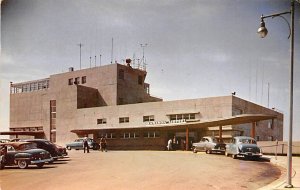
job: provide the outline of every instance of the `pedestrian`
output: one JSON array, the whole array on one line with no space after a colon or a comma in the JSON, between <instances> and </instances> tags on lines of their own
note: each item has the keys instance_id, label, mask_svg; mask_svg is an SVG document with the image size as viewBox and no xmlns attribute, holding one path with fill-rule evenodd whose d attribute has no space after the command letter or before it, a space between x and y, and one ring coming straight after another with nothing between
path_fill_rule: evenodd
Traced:
<instances>
[{"instance_id":1,"label":"pedestrian","mask_svg":"<svg viewBox=\"0 0 300 190\"><path fill-rule=\"evenodd\" d=\"M172 150L172 139L169 139L167 145L167 147L168 151Z\"/></svg>"},{"instance_id":2,"label":"pedestrian","mask_svg":"<svg viewBox=\"0 0 300 190\"><path fill-rule=\"evenodd\" d=\"M102 137L100 140L100 148L103 153L103 151L107 152L107 142L105 137Z\"/></svg>"},{"instance_id":3,"label":"pedestrian","mask_svg":"<svg viewBox=\"0 0 300 190\"><path fill-rule=\"evenodd\" d=\"M0 147L0 169L3 169L5 164L5 160L7 153L7 146L5 145L1 146Z\"/></svg>"},{"instance_id":4,"label":"pedestrian","mask_svg":"<svg viewBox=\"0 0 300 190\"><path fill-rule=\"evenodd\" d=\"M86 152L89 153L88 139L87 136L83 139L83 143L84 153Z\"/></svg>"}]
</instances>

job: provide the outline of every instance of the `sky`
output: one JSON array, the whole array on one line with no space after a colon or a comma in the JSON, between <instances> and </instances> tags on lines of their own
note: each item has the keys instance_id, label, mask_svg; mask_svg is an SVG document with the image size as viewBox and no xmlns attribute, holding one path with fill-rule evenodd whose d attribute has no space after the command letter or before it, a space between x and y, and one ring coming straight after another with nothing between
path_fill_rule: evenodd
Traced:
<instances>
[{"instance_id":1,"label":"sky","mask_svg":"<svg viewBox=\"0 0 300 190\"><path fill-rule=\"evenodd\" d=\"M57 73L66 72L70 66L76 70L80 68L79 49L78 43L82 43L82 68L90 68L90 57L92 57L92 65L95 65L94 57L96 56L96 65L100 66L100 53L102 65L110 64L111 60L112 39L113 37L113 60L122 63L124 59L129 58L142 59L143 49L140 44L147 44L144 50L148 75L146 81L150 86L151 95L168 100L199 98L230 95L236 91L236 96L267 107L273 108L284 114L284 141L288 136L289 106L290 52L289 28L285 20L279 17L266 19L266 26L269 32L266 38L262 39L257 35L261 14L266 15L290 10L290 2L286 0L165 0L158 1L146 0L42 0L4 0L1 5L1 53L0 76L0 131L7 131L9 127L9 82L20 82L45 78ZM300 56L299 52L300 48L300 6L296 3L295 24L294 103L293 139L300 141ZM291 16L285 15L286 20Z\"/></svg>"}]
</instances>

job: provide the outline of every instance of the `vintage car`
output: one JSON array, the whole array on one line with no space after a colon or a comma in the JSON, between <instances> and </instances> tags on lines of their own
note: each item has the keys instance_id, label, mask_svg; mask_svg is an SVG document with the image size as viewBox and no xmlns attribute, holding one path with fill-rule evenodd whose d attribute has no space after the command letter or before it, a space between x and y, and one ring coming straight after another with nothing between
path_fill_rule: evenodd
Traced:
<instances>
[{"instance_id":1,"label":"vintage car","mask_svg":"<svg viewBox=\"0 0 300 190\"><path fill-rule=\"evenodd\" d=\"M54 144L58 150L59 156L60 157L64 157L68 155L67 149L65 147L55 144Z\"/></svg>"},{"instance_id":2,"label":"vintage car","mask_svg":"<svg viewBox=\"0 0 300 190\"><path fill-rule=\"evenodd\" d=\"M79 138L77 139L73 142L66 144L66 148L69 150L73 149L80 150L78 149L83 149L83 144L84 138ZM93 140L94 139L88 138L87 137L88 143L89 148L94 150L98 150L100 149L100 145Z\"/></svg>"},{"instance_id":3,"label":"vintage car","mask_svg":"<svg viewBox=\"0 0 300 190\"><path fill-rule=\"evenodd\" d=\"M6 147L7 153L1 152L1 161L0 168L2 169L6 166L10 166L17 165L19 168L24 169L28 167L28 165L35 165L39 168L42 168L43 166L46 162L50 162L53 160L51 157L50 153L42 149L37 149L36 145L35 143L25 142L11 142L7 143L0 143L0 147L2 148Z\"/></svg>"},{"instance_id":4,"label":"vintage car","mask_svg":"<svg viewBox=\"0 0 300 190\"><path fill-rule=\"evenodd\" d=\"M58 148L51 142L45 139L29 139L23 140L23 139L19 141L24 142L32 142L37 144L37 148L43 149L47 151L52 155L50 156L54 159L52 160L58 160L56 159L61 158Z\"/></svg>"},{"instance_id":5,"label":"vintage car","mask_svg":"<svg viewBox=\"0 0 300 190\"><path fill-rule=\"evenodd\" d=\"M242 136L232 137L231 143L227 144L226 147L225 155L227 156L231 155L234 159L238 157L236 156L242 156L245 158L250 158L259 159L262 155L262 150L257 146L256 141L256 140L250 137Z\"/></svg>"},{"instance_id":6,"label":"vintage car","mask_svg":"<svg viewBox=\"0 0 300 190\"><path fill-rule=\"evenodd\" d=\"M196 153L200 151L204 151L208 154L215 152L220 153L224 153L225 151L225 146L227 145L222 142L217 138L209 136L204 136L200 141L200 142L192 144L192 149L194 153Z\"/></svg>"}]
</instances>

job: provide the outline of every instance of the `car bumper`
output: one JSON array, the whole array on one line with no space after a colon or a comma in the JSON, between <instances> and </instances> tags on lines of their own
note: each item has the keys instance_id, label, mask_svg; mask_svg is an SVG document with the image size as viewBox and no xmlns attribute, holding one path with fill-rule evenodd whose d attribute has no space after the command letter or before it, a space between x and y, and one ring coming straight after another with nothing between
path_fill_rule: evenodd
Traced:
<instances>
[{"instance_id":1,"label":"car bumper","mask_svg":"<svg viewBox=\"0 0 300 190\"><path fill-rule=\"evenodd\" d=\"M254 153L250 152L247 152L243 153L239 153L239 155L241 155L251 157L261 157L262 155L262 153Z\"/></svg>"},{"instance_id":2,"label":"car bumper","mask_svg":"<svg viewBox=\"0 0 300 190\"><path fill-rule=\"evenodd\" d=\"M53 158L48 158L50 159L35 160L30 162L31 164L35 164L42 163L49 162L53 161Z\"/></svg>"}]
</instances>

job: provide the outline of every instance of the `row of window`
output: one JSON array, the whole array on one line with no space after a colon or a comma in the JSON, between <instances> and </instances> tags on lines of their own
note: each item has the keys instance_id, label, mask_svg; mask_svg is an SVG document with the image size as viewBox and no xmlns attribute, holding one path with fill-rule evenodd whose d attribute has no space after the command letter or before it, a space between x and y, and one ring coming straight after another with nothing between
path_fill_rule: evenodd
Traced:
<instances>
[{"instance_id":1,"label":"row of window","mask_svg":"<svg viewBox=\"0 0 300 190\"><path fill-rule=\"evenodd\" d=\"M80 77L75 77L77 78L72 78L68 79L68 85L79 84L80 84ZM82 76L84 77L81 77L81 84L85 84L86 82L86 76Z\"/></svg>"},{"instance_id":2,"label":"row of window","mask_svg":"<svg viewBox=\"0 0 300 190\"><path fill-rule=\"evenodd\" d=\"M123 139L133 139L140 138L140 135L142 135L138 132L126 132L122 133L118 135L115 133L106 133L98 135L101 137L106 137L108 139L116 139L117 137ZM143 138L159 138L160 136L160 132L156 131L150 131L148 132L144 132L143 134Z\"/></svg>"},{"instance_id":3,"label":"row of window","mask_svg":"<svg viewBox=\"0 0 300 190\"><path fill-rule=\"evenodd\" d=\"M195 119L195 113L190 113L192 114L178 114L170 115L170 121L186 119L186 120L191 119ZM147 116L143 116L143 122L148 122L155 121L154 115L149 115ZM129 117L120 117L119 119L119 123L129 123ZM100 118L102 119L97 119L97 124L106 124L107 122L106 118Z\"/></svg>"}]
</instances>

